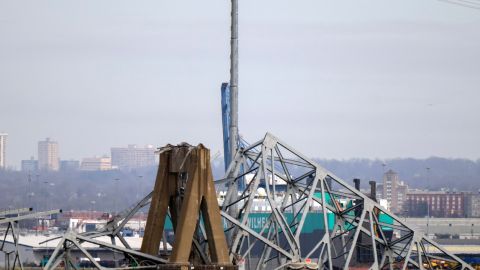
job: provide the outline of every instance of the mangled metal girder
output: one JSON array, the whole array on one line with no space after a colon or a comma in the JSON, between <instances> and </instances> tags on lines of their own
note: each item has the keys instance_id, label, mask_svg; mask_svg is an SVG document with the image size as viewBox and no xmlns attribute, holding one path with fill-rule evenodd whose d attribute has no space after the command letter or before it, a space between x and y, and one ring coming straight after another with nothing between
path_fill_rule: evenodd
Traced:
<instances>
[{"instance_id":1,"label":"mangled metal girder","mask_svg":"<svg viewBox=\"0 0 480 270\"><path fill-rule=\"evenodd\" d=\"M33 208L21 208L19 209L15 209L3 211L0 212L0 225L8 224L6 230L4 233L3 241L0 241L0 252L3 252L5 255L5 266L6 270L19 268L22 270L24 269L21 257L19 245L19 241L18 222L22 220L35 219L43 216L47 216L53 214L61 213L63 211L59 209L41 212L32 213ZM12 237L13 250L6 250L5 244L7 237L10 233ZM14 259L12 264L10 264L10 255L14 255Z\"/></svg>"},{"instance_id":2,"label":"mangled metal girder","mask_svg":"<svg viewBox=\"0 0 480 270\"><path fill-rule=\"evenodd\" d=\"M94 239L87 236L83 236L72 232L66 232L63 236L51 255L47 264L45 265L44 270L50 270L57 269L62 262L66 270L67 269L79 269L76 260L71 255L71 250L79 250L90 262L97 269L117 269L120 267L106 267L101 265L95 258L83 245L86 243L92 244L105 249L110 250L113 252L123 254L130 263L126 266L121 267L121 269L133 269L150 268L155 269L164 264L167 263L167 260L119 246Z\"/></svg>"},{"instance_id":3,"label":"mangled metal girder","mask_svg":"<svg viewBox=\"0 0 480 270\"><path fill-rule=\"evenodd\" d=\"M228 186L221 213L227 226L225 231L229 240L231 257L238 257L246 259L247 269L280 269L297 267L304 262L305 268L332 269L348 269L352 267L360 267L372 269L432 269L441 265L445 269L474 269L452 253L450 253L383 208L377 203L313 161L270 134L266 134L265 138L245 148L239 149L223 180L217 181ZM324 230L306 237L316 237L306 242L303 232L307 218L313 214L322 218L311 219L307 222L315 222ZM260 229L254 230L249 226L249 217L251 213L260 211L266 212L268 217ZM238 191L238 181L245 181L246 189ZM253 209L255 205L261 205L262 209ZM277 192L281 186L283 192Z\"/></svg>"},{"instance_id":4,"label":"mangled metal girder","mask_svg":"<svg viewBox=\"0 0 480 270\"><path fill-rule=\"evenodd\" d=\"M197 265L211 269L236 269L232 264L228 255L228 248L222 226L210 164L209 150L202 145L195 147L185 144L176 146L168 145L160 150L160 164L154 190L138 202L115 216L104 226L97 231L78 234L66 232L45 267L46 270L55 269L60 263L64 263L65 268L76 267L75 263L70 254L71 249L79 249L97 269L107 269L94 260L93 256L81 244L86 243L94 244L117 253L123 253L128 262L123 266L116 265L113 269L147 268L164 269L188 269ZM121 230L136 212L147 205L150 206L141 252L132 250L121 234ZM165 248L167 244L163 226L167 217L171 220L174 226L175 238L171 255L168 260L157 258L161 239ZM110 236L112 243L106 243L93 239L102 236ZM125 248L116 245L114 240L118 238ZM195 257L201 261L192 261L191 254L199 255Z\"/></svg>"}]
</instances>

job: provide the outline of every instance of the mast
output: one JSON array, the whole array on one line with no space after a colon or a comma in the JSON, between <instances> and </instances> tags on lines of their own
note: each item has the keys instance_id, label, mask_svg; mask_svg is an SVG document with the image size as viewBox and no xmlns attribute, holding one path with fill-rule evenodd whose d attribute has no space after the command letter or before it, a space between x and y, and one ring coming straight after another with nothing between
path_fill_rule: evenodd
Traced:
<instances>
[{"instance_id":1,"label":"mast","mask_svg":"<svg viewBox=\"0 0 480 270\"><path fill-rule=\"evenodd\" d=\"M238 0L231 0L231 38L230 43L231 47L230 58L230 121L229 131L230 139L230 151L231 157L230 161L233 161L234 156L236 152L238 145Z\"/></svg>"}]
</instances>

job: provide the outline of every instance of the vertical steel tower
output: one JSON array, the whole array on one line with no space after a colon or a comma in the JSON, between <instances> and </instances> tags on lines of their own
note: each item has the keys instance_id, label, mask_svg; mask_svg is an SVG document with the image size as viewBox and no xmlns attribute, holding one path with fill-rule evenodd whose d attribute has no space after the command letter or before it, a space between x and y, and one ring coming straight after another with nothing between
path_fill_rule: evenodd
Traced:
<instances>
[{"instance_id":1,"label":"vertical steel tower","mask_svg":"<svg viewBox=\"0 0 480 270\"><path fill-rule=\"evenodd\" d=\"M231 36L230 73L230 123L229 127L230 143L230 150L231 160L233 160L238 144L238 0L231 0Z\"/></svg>"}]
</instances>

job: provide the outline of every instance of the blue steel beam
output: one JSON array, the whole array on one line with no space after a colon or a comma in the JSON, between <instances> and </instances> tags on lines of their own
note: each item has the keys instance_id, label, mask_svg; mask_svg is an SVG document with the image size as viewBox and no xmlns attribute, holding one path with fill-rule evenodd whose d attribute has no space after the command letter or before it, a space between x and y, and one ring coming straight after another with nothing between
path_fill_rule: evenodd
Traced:
<instances>
[{"instance_id":1,"label":"blue steel beam","mask_svg":"<svg viewBox=\"0 0 480 270\"><path fill-rule=\"evenodd\" d=\"M230 144L230 136L229 132L230 122L230 88L228 83L222 83L221 88L221 98L222 120L223 137L224 155L224 161L225 171L226 171L231 161L231 157L232 157L231 153Z\"/></svg>"}]
</instances>

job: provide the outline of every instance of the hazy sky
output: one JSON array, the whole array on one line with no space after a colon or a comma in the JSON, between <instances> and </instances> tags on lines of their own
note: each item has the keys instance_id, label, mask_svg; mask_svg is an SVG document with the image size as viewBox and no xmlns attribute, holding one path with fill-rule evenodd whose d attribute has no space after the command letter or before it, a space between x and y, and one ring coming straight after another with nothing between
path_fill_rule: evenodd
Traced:
<instances>
[{"instance_id":1,"label":"hazy sky","mask_svg":"<svg viewBox=\"0 0 480 270\"><path fill-rule=\"evenodd\" d=\"M480 11L433 0L342 0L334 1L240 0L240 43L239 124L241 134L249 141L258 140L268 130L309 156L328 158L366 157L370 158L423 157L430 156L480 158ZM131 144L153 144L158 146L185 141L206 144L214 153L221 150L220 84L229 79L229 1L142 1L98 0L82 1L0 0L0 131L9 132L8 164L18 167L21 159L37 156L37 141L49 136L59 141L62 160L108 154L110 147Z\"/></svg>"}]
</instances>

